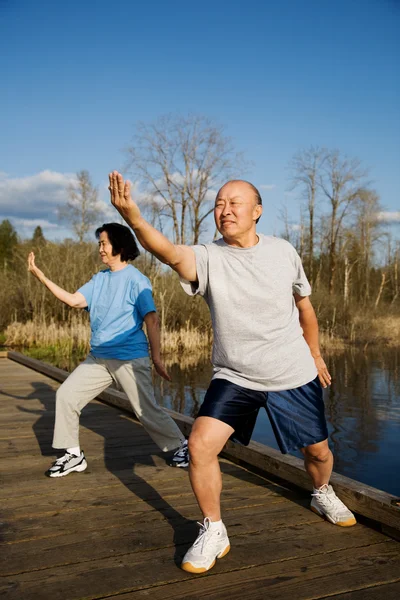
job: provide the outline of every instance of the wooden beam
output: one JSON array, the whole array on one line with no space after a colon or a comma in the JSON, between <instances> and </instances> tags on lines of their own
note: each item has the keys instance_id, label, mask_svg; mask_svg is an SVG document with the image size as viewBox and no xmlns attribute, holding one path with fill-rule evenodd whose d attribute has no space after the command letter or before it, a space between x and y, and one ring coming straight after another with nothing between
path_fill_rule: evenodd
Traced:
<instances>
[{"instance_id":1,"label":"wooden beam","mask_svg":"<svg viewBox=\"0 0 400 600\"><path fill-rule=\"evenodd\" d=\"M385 526L385 532L393 537L398 537L400 533L400 506L395 505L396 497L390 494L333 472L331 482L340 497L350 509ZM290 455L283 455L278 451L257 442L251 442L247 447L229 441L220 455L243 466L252 467L263 473L272 475L306 490L310 490L312 486L308 476L304 468L303 461ZM15 361L58 381L63 381L69 376L67 372L17 352L9 351L8 358ZM132 413L132 409L128 399L124 393L109 389L101 394L98 398L106 403ZM194 419L176 412L166 409L185 435L189 435Z\"/></svg>"}]
</instances>

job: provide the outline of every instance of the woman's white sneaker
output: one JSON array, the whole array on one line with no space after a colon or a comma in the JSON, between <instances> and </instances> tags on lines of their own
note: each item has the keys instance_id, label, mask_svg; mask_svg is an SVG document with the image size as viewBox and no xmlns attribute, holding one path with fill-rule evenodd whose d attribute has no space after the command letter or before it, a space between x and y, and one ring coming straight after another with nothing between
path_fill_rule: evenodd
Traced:
<instances>
[{"instance_id":1,"label":"woman's white sneaker","mask_svg":"<svg viewBox=\"0 0 400 600\"><path fill-rule=\"evenodd\" d=\"M55 461L51 467L46 471L45 475L52 478L65 476L72 472L80 472L84 471L87 467L87 463L83 451L79 454L81 455L77 456L71 453L67 452L61 457Z\"/></svg>"},{"instance_id":2,"label":"woman's white sneaker","mask_svg":"<svg viewBox=\"0 0 400 600\"><path fill-rule=\"evenodd\" d=\"M311 510L320 516L324 517L332 523L339 526L346 527L353 526L357 522L354 515L336 495L331 485L325 484L312 493Z\"/></svg>"},{"instance_id":3,"label":"woman's white sneaker","mask_svg":"<svg viewBox=\"0 0 400 600\"><path fill-rule=\"evenodd\" d=\"M215 564L217 558L221 558L229 552L230 548L229 540L226 529L223 523L213 523L209 518L205 518L203 523L199 523L200 527L200 532L195 542L185 555L182 562L181 567L184 570L191 573L202 573L211 569Z\"/></svg>"}]
</instances>

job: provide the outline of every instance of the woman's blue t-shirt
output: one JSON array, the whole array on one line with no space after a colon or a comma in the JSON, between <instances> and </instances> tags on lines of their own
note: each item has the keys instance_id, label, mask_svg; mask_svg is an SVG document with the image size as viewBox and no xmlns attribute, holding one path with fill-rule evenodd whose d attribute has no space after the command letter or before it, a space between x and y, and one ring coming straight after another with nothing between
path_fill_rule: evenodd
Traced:
<instances>
[{"instance_id":1,"label":"woman's blue t-shirt","mask_svg":"<svg viewBox=\"0 0 400 600\"><path fill-rule=\"evenodd\" d=\"M99 272L93 276L91 280L82 286L78 291L85 297L90 315L91 331L91 353L98 358L129 360L148 356L149 354L147 338L142 329L143 321L146 314L150 312L156 311L150 281L139 271L130 264L122 269L114 272L109 269Z\"/></svg>"}]
</instances>

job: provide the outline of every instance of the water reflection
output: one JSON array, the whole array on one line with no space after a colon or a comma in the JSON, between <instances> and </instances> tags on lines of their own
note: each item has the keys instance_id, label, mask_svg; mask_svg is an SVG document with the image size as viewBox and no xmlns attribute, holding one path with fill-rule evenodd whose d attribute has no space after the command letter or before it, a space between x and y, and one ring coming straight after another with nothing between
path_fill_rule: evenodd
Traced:
<instances>
[{"instance_id":1,"label":"water reflection","mask_svg":"<svg viewBox=\"0 0 400 600\"><path fill-rule=\"evenodd\" d=\"M332 385L325 393L326 412L332 449L335 455L335 468L337 472L400 496L400 350L371 349L366 352L353 349L342 354L332 356L327 359L333 380ZM168 366L173 379L172 383L155 381L158 400L166 407L190 416L195 416L204 397L212 372L209 362L184 357L178 362L172 360ZM265 411L260 411L253 437L255 441L277 448L275 440Z\"/></svg>"}]
</instances>

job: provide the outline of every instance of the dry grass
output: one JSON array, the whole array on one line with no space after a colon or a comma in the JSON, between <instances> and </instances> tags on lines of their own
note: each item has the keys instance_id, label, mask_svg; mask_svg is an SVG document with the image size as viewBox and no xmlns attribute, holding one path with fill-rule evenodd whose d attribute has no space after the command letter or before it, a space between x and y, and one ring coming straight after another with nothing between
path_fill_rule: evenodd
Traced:
<instances>
[{"instance_id":1,"label":"dry grass","mask_svg":"<svg viewBox=\"0 0 400 600\"><path fill-rule=\"evenodd\" d=\"M332 354L339 353L343 352L346 347L344 340L334 335L331 335L324 331L320 331L319 338L322 352Z\"/></svg>"},{"instance_id":2,"label":"dry grass","mask_svg":"<svg viewBox=\"0 0 400 600\"><path fill-rule=\"evenodd\" d=\"M90 329L88 321L74 315L70 323L59 324L52 321L47 324L42 321L30 321L26 323L12 322L5 331L5 345L11 347L40 348L54 348L63 355L67 356L73 352L88 353L90 345ZM384 317L358 317L354 323L347 340L321 331L320 336L321 347L324 353L340 353L350 345L362 345L379 344L391 347L400 346L400 317L392 316ZM189 366L193 366L202 359L209 359L212 345L212 334L208 330L204 332L189 325L177 331L162 331L162 349L167 362L171 363L178 362Z\"/></svg>"},{"instance_id":3,"label":"dry grass","mask_svg":"<svg viewBox=\"0 0 400 600\"><path fill-rule=\"evenodd\" d=\"M388 346L393 347L400 345L400 316L389 315L385 317L379 317L372 320L370 324L371 328L372 342L376 341L384 343Z\"/></svg>"},{"instance_id":4,"label":"dry grass","mask_svg":"<svg viewBox=\"0 0 400 600\"><path fill-rule=\"evenodd\" d=\"M57 324L52 320L48 325L42 321L29 321L25 323L14 322L9 325L5 332L5 342L6 346L17 347L56 347L61 351L66 353L75 350L83 351L85 352L89 350L90 342L90 329L89 324L77 319L72 319L70 324Z\"/></svg>"},{"instance_id":5,"label":"dry grass","mask_svg":"<svg viewBox=\"0 0 400 600\"><path fill-rule=\"evenodd\" d=\"M212 334L202 332L197 329L187 326L177 331L162 331L162 349L164 354L176 354L180 355L186 352L209 355L212 344Z\"/></svg>"},{"instance_id":6,"label":"dry grass","mask_svg":"<svg viewBox=\"0 0 400 600\"><path fill-rule=\"evenodd\" d=\"M70 323L59 324L52 321L48 324L41 321L29 321L25 323L14 322L9 325L5 332L5 345L11 347L23 347L27 348L40 347L51 347L59 349L64 355L73 351L88 352L90 347L90 324L79 318L73 317ZM162 336L162 345L163 353L184 356L194 355L197 359L209 356L213 338L207 332L203 333L197 329L187 326L177 331L163 331Z\"/></svg>"}]
</instances>

